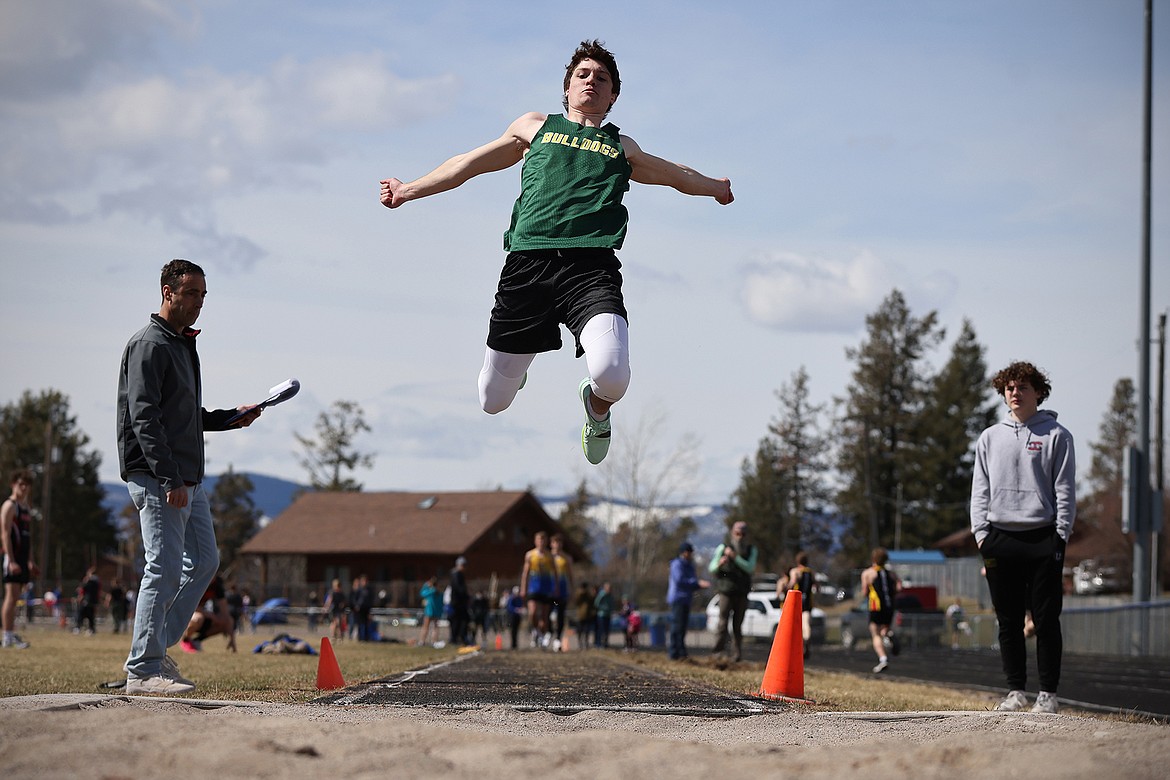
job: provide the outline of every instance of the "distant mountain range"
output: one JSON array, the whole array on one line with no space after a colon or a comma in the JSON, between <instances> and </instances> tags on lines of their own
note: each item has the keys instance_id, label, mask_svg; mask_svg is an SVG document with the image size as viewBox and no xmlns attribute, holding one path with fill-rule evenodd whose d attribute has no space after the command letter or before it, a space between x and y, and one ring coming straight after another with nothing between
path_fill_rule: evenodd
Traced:
<instances>
[{"instance_id":1,"label":"distant mountain range","mask_svg":"<svg viewBox=\"0 0 1170 780\"><path fill-rule=\"evenodd\" d=\"M252 482L254 487L252 498L255 505L268 518L273 518L290 505L296 493L308 488L290 481L265 475L245 472ZM125 483L115 483L101 483L106 493L102 504L116 516L130 500ZM206 490L213 491L219 476L208 476L204 483Z\"/></svg>"}]
</instances>

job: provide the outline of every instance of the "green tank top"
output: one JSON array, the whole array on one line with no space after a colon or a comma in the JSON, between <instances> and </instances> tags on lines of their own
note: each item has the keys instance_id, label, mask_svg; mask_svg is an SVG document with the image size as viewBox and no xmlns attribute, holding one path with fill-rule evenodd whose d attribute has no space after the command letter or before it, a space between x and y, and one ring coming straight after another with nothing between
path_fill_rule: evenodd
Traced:
<instances>
[{"instance_id":1,"label":"green tank top","mask_svg":"<svg viewBox=\"0 0 1170 780\"><path fill-rule=\"evenodd\" d=\"M549 117L533 139L522 166L520 195L513 208L510 226L503 239L506 251L578 248L620 248L624 240L629 214L622 204L622 197L629 188L631 168L621 147L618 127L610 123L598 128L580 125L558 114Z\"/></svg>"}]
</instances>

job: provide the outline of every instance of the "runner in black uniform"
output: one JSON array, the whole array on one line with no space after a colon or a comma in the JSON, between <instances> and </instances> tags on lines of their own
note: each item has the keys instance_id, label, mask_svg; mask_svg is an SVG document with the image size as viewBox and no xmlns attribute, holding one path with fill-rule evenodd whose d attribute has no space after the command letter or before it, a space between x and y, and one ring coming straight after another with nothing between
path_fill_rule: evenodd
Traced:
<instances>
[{"instance_id":1,"label":"runner in black uniform","mask_svg":"<svg viewBox=\"0 0 1170 780\"><path fill-rule=\"evenodd\" d=\"M32 483L32 476L28 471L21 469L12 473L10 482L12 490L10 497L0 506L0 537L3 543L3 572L4 594L3 604L0 614L3 629L2 648L25 649L30 645L14 632L16 609L21 591L40 572L35 564L31 563L31 512L26 504Z\"/></svg>"},{"instance_id":2,"label":"runner in black uniform","mask_svg":"<svg viewBox=\"0 0 1170 780\"><path fill-rule=\"evenodd\" d=\"M809 658L809 647L811 636L811 611L813 607L814 573L808 565L809 559L807 552L799 551L796 557L796 566L789 571L789 591L795 590L801 592L803 654L804 658Z\"/></svg>"},{"instance_id":3,"label":"runner in black uniform","mask_svg":"<svg viewBox=\"0 0 1170 780\"><path fill-rule=\"evenodd\" d=\"M880 547L873 550L871 558L873 565L861 574L862 593L866 594L869 612L869 627L874 649L880 661L873 669L873 673L880 673L888 667L887 648L896 653L896 645L890 630L894 615L894 597L900 586L897 576L885 567L888 560L888 552Z\"/></svg>"}]
</instances>

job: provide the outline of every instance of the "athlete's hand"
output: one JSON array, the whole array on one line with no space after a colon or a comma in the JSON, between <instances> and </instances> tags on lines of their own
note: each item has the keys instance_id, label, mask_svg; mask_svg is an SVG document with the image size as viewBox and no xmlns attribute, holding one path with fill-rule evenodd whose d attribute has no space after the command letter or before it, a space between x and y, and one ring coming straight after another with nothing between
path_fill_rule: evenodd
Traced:
<instances>
[{"instance_id":1,"label":"athlete's hand","mask_svg":"<svg viewBox=\"0 0 1170 780\"><path fill-rule=\"evenodd\" d=\"M717 202L722 205L728 205L733 202L734 198L731 188L730 180L726 178L717 180L724 185L724 190L718 193L714 196Z\"/></svg>"},{"instance_id":2,"label":"athlete's hand","mask_svg":"<svg viewBox=\"0 0 1170 780\"><path fill-rule=\"evenodd\" d=\"M396 208L407 201L403 196L403 190L404 186L402 182L396 178L391 178L380 181L381 189L381 195L380 199L383 205L391 209Z\"/></svg>"}]
</instances>

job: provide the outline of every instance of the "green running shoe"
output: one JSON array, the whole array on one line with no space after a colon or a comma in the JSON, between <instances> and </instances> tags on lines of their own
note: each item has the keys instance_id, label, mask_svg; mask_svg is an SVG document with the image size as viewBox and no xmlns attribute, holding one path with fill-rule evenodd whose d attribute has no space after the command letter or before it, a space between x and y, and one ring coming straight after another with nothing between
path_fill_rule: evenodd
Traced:
<instances>
[{"instance_id":1,"label":"green running shoe","mask_svg":"<svg viewBox=\"0 0 1170 780\"><path fill-rule=\"evenodd\" d=\"M601 421L594 420L589 410L590 380L587 376L579 385L579 395L585 408L586 420L582 430L582 447L586 458L591 464L598 465L606 456L610 447L611 431L611 416L608 412L605 419Z\"/></svg>"}]
</instances>

